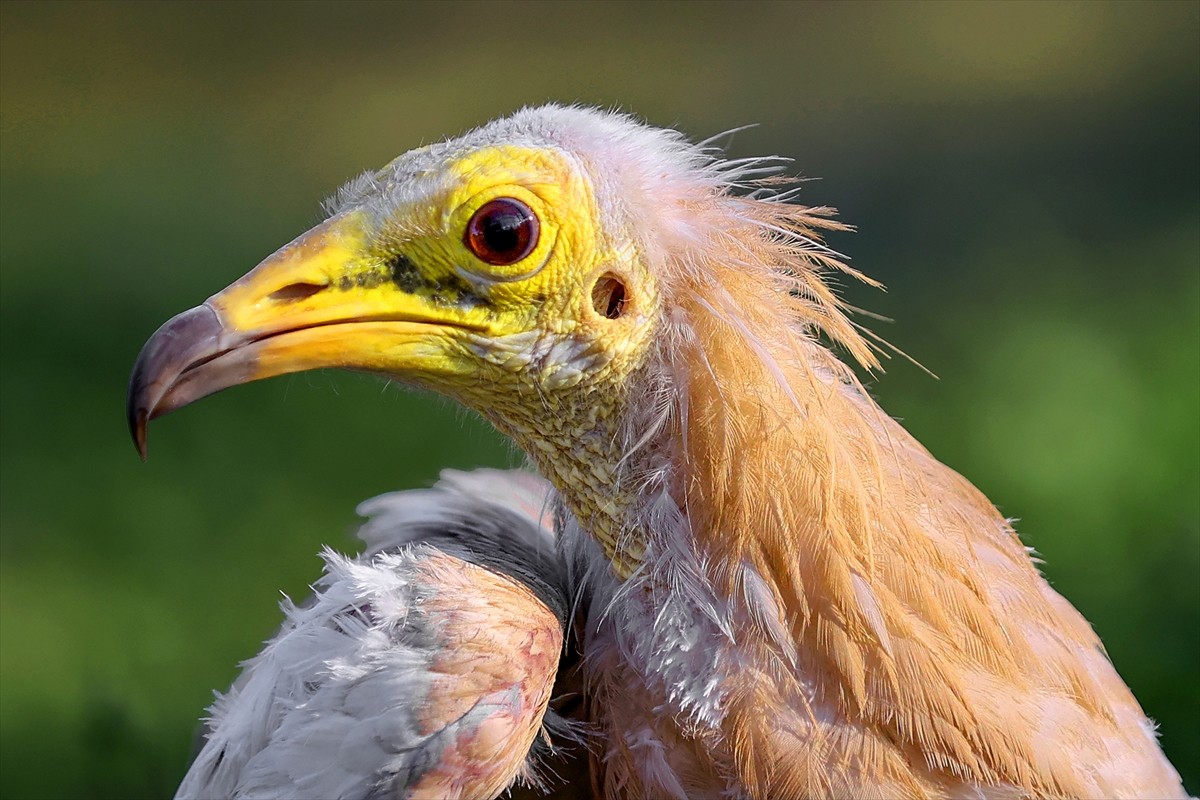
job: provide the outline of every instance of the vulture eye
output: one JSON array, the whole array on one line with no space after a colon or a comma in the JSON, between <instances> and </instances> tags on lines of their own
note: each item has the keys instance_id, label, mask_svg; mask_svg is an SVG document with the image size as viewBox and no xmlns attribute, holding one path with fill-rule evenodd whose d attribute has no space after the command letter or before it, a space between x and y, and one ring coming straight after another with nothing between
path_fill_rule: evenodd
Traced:
<instances>
[{"instance_id":1,"label":"vulture eye","mask_svg":"<svg viewBox=\"0 0 1200 800\"><path fill-rule=\"evenodd\" d=\"M525 203L512 198L497 198L486 203L475 212L468 223L464 237L464 244L479 258L490 265L504 266L513 264L528 256L537 245L540 225L535 213Z\"/></svg>"}]
</instances>

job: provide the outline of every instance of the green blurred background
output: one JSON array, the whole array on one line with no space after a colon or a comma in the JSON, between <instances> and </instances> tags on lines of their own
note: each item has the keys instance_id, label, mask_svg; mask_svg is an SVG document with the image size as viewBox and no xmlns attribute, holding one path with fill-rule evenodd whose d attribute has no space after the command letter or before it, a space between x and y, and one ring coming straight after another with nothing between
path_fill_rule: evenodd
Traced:
<instances>
[{"instance_id":1,"label":"green blurred background","mask_svg":"<svg viewBox=\"0 0 1200 800\"><path fill-rule=\"evenodd\" d=\"M359 171L522 106L553 99L620 107L700 137L752 121L762 126L733 137L732 155L783 153L807 176L806 201L837 206L860 230L832 242L889 287L888 294L847 286L850 301L897 320L872 326L939 375L940 381L898 360L872 389L937 455L979 483L1045 558L1047 577L1093 621L1121 672L1161 728L1163 744L1193 792L1200 790L1200 198L1200 3L580 5L23 4L0 4L2 468L0 579L0 792L6 797L149 797L169 794L184 771L200 711L278 623L278 590L300 596L319 572L318 547L353 548L354 504L383 490L428 485L441 467L516 464L520 455L477 418L446 402L354 375L307 374L240 387L154 425L150 463L139 463L124 428L126 374L141 344L163 320L213 293L320 218L318 200Z\"/></svg>"}]
</instances>

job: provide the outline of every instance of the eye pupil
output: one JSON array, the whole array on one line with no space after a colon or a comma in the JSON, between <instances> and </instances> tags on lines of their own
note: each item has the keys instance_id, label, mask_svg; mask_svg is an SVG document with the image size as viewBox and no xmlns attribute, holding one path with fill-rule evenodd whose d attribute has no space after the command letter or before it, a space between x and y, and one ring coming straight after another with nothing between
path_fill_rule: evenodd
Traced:
<instances>
[{"instance_id":1,"label":"eye pupil","mask_svg":"<svg viewBox=\"0 0 1200 800\"><path fill-rule=\"evenodd\" d=\"M486 263L500 266L512 264L526 257L537 245L540 224L535 214L524 202L511 198L499 198L486 203L476 211L468 223L464 241L469 250Z\"/></svg>"}]
</instances>

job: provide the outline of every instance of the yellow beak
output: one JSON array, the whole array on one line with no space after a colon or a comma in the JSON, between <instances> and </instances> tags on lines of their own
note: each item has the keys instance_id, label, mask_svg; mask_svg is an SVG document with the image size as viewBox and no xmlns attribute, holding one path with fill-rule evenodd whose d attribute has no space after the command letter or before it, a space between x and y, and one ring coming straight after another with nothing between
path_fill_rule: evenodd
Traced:
<instances>
[{"instance_id":1,"label":"yellow beak","mask_svg":"<svg viewBox=\"0 0 1200 800\"><path fill-rule=\"evenodd\" d=\"M275 253L239 280L201 305L171 318L144 345L133 368L126 405L131 434L143 459L146 454L146 428L149 421L230 386L283 374L329 366L395 374L398 366L410 366L430 375L453 370L455 359L447 358L450 341L486 330L480 316L453 304L432 302L429 293L413 289L413 264L372 255L365 212L354 211L331 218Z\"/></svg>"}]
</instances>

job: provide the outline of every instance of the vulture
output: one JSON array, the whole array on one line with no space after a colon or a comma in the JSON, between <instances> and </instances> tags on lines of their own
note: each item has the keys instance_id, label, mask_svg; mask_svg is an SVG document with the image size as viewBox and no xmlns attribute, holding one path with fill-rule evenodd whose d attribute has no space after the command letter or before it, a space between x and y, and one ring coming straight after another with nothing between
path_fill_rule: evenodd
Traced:
<instances>
[{"instance_id":1,"label":"vulture","mask_svg":"<svg viewBox=\"0 0 1200 800\"><path fill-rule=\"evenodd\" d=\"M838 275L872 282L822 241L821 232L841 228L829 208L798 205L776 158L727 159L717 147L615 112L551 105L523 110L453 139L414 150L348 183L326 206L327 218L208 300L166 322L145 345L133 369L127 411L134 440L144 456L148 421L229 386L326 366L369 372L449 396L486 418L522 450L541 479L494 472L450 476L431 491L368 503L367 552L353 560L326 553L326 572L308 606L287 608L284 626L212 710L207 741L179 793L186 797L496 797L515 781L535 779L529 751L554 761L562 751L546 724L582 738L585 768L560 791L607 798L1167 798L1187 796L1146 717L1082 615L1044 580L1011 524L977 488L928 452L869 396L851 365L878 370L881 342L854 321L832 284ZM569 671L578 676L576 712L559 726L554 682Z\"/></svg>"}]
</instances>

